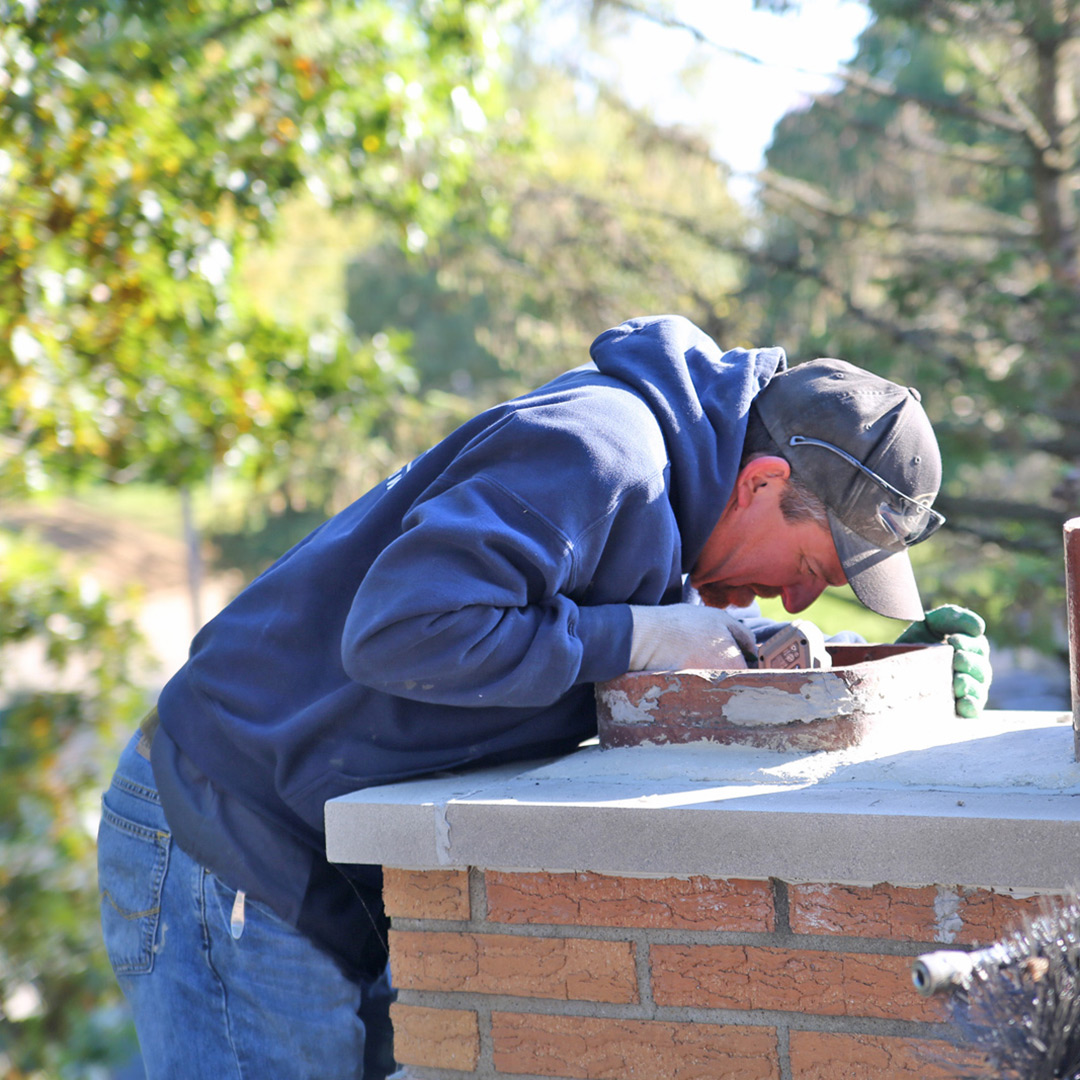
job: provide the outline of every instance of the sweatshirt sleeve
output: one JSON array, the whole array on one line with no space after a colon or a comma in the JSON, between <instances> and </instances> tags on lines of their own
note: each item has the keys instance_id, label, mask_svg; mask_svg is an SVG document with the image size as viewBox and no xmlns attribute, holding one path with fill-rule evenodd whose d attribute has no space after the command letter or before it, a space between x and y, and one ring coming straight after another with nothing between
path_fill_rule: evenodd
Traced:
<instances>
[{"instance_id":1,"label":"sweatshirt sleeve","mask_svg":"<svg viewBox=\"0 0 1080 1080\"><path fill-rule=\"evenodd\" d=\"M541 706L552 703L576 684L611 678L627 670L632 616L626 603L580 606L572 597L579 542L488 474L463 479L413 508L404 521L404 532L378 556L355 595L342 636L342 662L350 678L366 686L413 700L463 706Z\"/></svg>"}]
</instances>

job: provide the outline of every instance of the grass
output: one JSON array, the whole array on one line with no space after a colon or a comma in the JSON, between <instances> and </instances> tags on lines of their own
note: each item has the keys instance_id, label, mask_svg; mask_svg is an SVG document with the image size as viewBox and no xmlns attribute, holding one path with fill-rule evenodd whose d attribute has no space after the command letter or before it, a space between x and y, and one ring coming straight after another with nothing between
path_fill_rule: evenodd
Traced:
<instances>
[{"instance_id":1,"label":"grass","mask_svg":"<svg viewBox=\"0 0 1080 1080\"><path fill-rule=\"evenodd\" d=\"M785 611L779 599L759 600L759 606L765 616L780 621L788 621L794 618L806 619L820 627L826 636L843 631L854 631L872 643L891 643L906 627L906 623L880 616L866 608L856 599L850 587L828 589L805 611L793 616Z\"/></svg>"},{"instance_id":2,"label":"grass","mask_svg":"<svg viewBox=\"0 0 1080 1080\"><path fill-rule=\"evenodd\" d=\"M73 495L77 502L91 509L174 539L183 539L180 496L177 490L158 485L142 484L85 485Z\"/></svg>"},{"instance_id":3,"label":"grass","mask_svg":"<svg viewBox=\"0 0 1080 1080\"><path fill-rule=\"evenodd\" d=\"M96 511L177 540L184 540L180 489L161 485L131 483L82 485L68 496L80 504ZM241 510L253 496L250 487L239 480L199 485L191 490L196 525L204 532L226 524L233 525L242 515Z\"/></svg>"}]
</instances>

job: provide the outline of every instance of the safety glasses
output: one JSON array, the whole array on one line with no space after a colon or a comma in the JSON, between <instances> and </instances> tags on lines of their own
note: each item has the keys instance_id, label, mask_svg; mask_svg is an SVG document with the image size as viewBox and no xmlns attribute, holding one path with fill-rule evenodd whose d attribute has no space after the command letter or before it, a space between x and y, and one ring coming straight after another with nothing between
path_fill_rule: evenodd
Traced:
<instances>
[{"instance_id":1,"label":"safety glasses","mask_svg":"<svg viewBox=\"0 0 1080 1080\"><path fill-rule=\"evenodd\" d=\"M925 540L939 529L946 519L942 514L926 504L900 491L882 477L844 450L826 441L800 435L792 435L789 440L789 446L810 445L826 449L837 455L871 479L891 497L880 503L877 508L879 520L889 533L906 546L911 546Z\"/></svg>"}]
</instances>

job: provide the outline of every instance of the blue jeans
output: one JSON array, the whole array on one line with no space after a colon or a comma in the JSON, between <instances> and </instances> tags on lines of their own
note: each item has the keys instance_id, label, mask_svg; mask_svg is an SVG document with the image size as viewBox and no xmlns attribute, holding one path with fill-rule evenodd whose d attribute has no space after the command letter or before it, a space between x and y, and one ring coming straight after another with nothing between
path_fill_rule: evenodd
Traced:
<instances>
[{"instance_id":1,"label":"blue jeans","mask_svg":"<svg viewBox=\"0 0 1080 1080\"><path fill-rule=\"evenodd\" d=\"M392 995L387 971L375 983L363 985L346 977L334 960L274 913L249 897L244 900L242 926L235 926L236 892L185 854L172 839L162 811L149 761L136 752L137 735L123 752L110 788L103 797L98 852L103 934L110 961L133 1013L148 1080L212 1077L216 1080L380 1080L393 1070L388 1009Z\"/></svg>"}]
</instances>

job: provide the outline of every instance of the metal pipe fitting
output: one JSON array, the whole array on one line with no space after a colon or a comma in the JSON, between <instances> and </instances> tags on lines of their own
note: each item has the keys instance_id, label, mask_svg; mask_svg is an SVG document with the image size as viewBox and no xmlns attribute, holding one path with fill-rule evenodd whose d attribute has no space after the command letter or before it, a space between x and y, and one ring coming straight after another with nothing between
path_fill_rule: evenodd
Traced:
<instances>
[{"instance_id":1,"label":"metal pipe fitting","mask_svg":"<svg viewBox=\"0 0 1080 1080\"><path fill-rule=\"evenodd\" d=\"M919 994L927 997L937 993L969 985L974 969L989 965L1003 966L1011 961L1013 955L1003 944L999 943L986 948L971 952L948 950L937 951L918 956L912 963L912 981Z\"/></svg>"}]
</instances>

